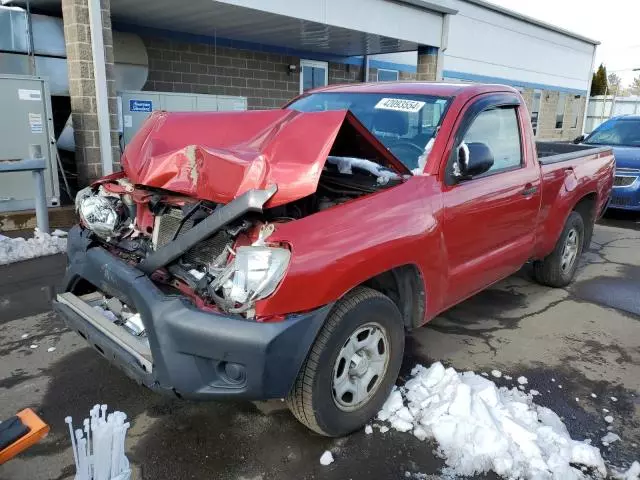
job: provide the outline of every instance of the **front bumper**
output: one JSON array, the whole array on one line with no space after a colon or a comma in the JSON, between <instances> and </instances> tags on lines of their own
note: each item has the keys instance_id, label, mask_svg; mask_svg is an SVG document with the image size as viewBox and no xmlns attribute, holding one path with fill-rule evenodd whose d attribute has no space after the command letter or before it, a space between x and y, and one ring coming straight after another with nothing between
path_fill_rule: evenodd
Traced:
<instances>
[{"instance_id":1,"label":"front bumper","mask_svg":"<svg viewBox=\"0 0 640 480\"><path fill-rule=\"evenodd\" d=\"M91 242L86 231L74 226L68 237L68 265L61 293L52 305L70 328L78 332L103 355L137 381L156 391L193 399L237 398L254 400L286 397L331 307L328 305L307 313L290 315L279 323L258 323L239 316L205 312L196 308L183 296L165 294L143 273ZM126 337L127 333L114 331L115 325L104 325L92 318L90 305L82 306L82 299L73 295L74 288L82 278L104 293L116 297L140 313L148 338L147 348Z\"/></svg>"}]
</instances>

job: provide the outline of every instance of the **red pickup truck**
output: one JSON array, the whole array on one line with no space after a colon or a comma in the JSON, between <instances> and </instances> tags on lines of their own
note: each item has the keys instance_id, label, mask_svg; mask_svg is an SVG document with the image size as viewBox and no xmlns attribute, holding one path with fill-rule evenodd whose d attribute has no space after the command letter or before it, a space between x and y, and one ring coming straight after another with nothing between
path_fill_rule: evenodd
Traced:
<instances>
[{"instance_id":1,"label":"red pickup truck","mask_svg":"<svg viewBox=\"0 0 640 480\"><path fill-rule=\"evenodd\" d=\"M573 278L581 252L589 245L595 220L605 210L613 184L614 160L611 149L559 143L535 143L524 101L515 89L498 85L452 85L433 83L381 83L330 87L303 94L281 110L217 113L153 113L124 152L121 172L102 179L79 193L76 202L81 222L69 234L67 275L54 307L67 324L128 375L156 391L193 399L285 399L297 419L318 433L339 437L362 426L378 411L396 380L403 356L405 332L532 262L536 280L553 288L567 285Z\"/></svg>"}]
</instances>

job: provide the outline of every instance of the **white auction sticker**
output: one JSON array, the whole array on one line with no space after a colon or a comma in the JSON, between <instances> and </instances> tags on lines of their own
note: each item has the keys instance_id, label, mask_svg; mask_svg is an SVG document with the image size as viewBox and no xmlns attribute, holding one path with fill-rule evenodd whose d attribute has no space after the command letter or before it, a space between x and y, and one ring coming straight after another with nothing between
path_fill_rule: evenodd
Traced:
<instances>
[{"instance_id":1,"label":"white auction sticker","mask_svg":"<svg viewBox=\"0 0 640 480\"><path fill-rule=\"evenodd\" d=\"M406 99L392 98L382 98L375 106L376 109L381 109L399 111L413 113L418 112L425 104L425 102L413 100Z\"/></svg>"},{"instance_id":2,"label":"white auction sticker","mask_svg":"<svg viewBox=\"0 0 640 480\"><path fill-rule=\"evenodd\" d=\"M42 99L41 92L40 90L18 89L18 95L20 100L36 101L40 101Z\"/></svg>"}]
</instances>

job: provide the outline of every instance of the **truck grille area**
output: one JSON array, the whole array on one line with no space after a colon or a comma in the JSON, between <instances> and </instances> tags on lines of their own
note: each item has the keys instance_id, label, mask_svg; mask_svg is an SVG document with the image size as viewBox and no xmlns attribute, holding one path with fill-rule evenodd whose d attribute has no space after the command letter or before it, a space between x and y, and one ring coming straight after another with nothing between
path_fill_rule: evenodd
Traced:
<instances>
[{"instance_id":1,"label":"truck grille area","mask_svg":"<svg viewBox=\"0 0 640 480\"><path fill-rule=\"evenodd\" d=\"M195 264L208 264L222 253L226 245L230 242L232 237L225 231L221 230L188 251L183 255L183 259L188 263ZM183 213L181 209L177 208L172 208L166 213L157 217L154 232L153 240L154 248L157 250L173 240L180 227L183 217ZM178 234L178 238L194 226L193 220L187 219L184 223Z\"/></svg>"}]
</instances>

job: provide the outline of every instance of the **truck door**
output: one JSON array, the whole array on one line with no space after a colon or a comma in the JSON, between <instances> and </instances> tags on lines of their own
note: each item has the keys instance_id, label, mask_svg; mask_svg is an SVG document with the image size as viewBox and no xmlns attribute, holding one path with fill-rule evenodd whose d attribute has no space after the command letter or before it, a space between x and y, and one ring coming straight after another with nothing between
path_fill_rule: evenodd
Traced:
<instances>
[{"instance_id":1,"label":"truck door","mask_svg":"<svg viewBox=\"0 0 640 480\"><path fill-rule=\"evenodd\" d=\"M529 138L530 128L526 112L517 95L508 93L493 93L474 98L461 114L448 159L442 173L444 218L443 229L449 264L449 284L445 297L447 306L454 304L487 286L517 271L532 256L540 199L540 172ZM486 146L493 157L493 165L485 173L469 178L460 178L456 171L460 148L465 149L469 143L480 143Z\"/></svg>"}]
</instances>

